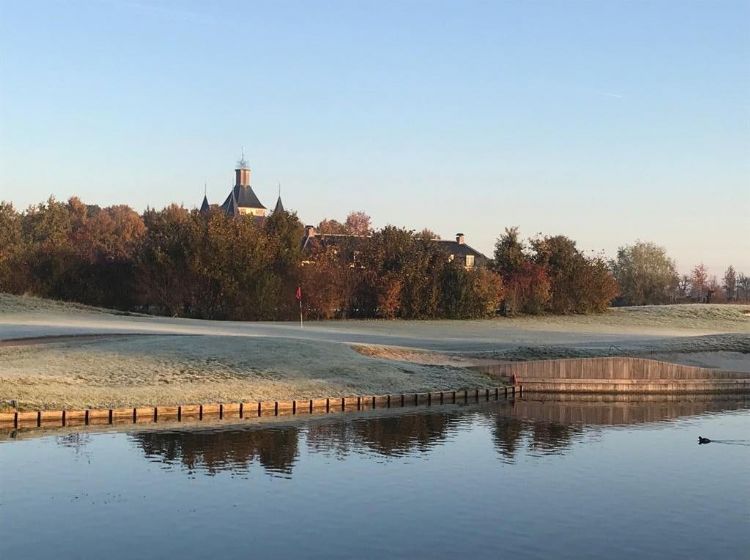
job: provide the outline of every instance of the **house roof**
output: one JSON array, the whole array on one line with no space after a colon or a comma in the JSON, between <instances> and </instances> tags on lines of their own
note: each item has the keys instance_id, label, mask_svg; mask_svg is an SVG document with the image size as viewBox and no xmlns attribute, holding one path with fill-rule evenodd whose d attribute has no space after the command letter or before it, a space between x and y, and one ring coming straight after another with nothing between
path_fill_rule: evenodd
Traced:
<instances>
[{"instance_id":1,"label":"house roof","mask_svg":"<svg viewBox=\"0 0 750 560\"><path fill-rule=\"evenodd\" d=\"M464 256L470 255L475 257L475 259L483 259L487 260L486 256L465 243L460 243L455 240L444 240L441 239L437 240L432 240L437 243L449 253L458 256Z\"/></svg>"},{"instance_id":2,"label":"house roof","mask_svg":"<svg viewBox=\"0 0 750 560\"><path fill-rule=\"evenodd\" d=\"M221 206L221 209L228 215L236 216L239 212L236 198L233 189L225 201Z\"/></svg>"},{"instance_id":3,"label":"house roof","mask_svg":"<svg viewBox=\"0 0 750 560\"><path fill-rule=\"evenodd\" d=\"M237 206L243 208L266 209L266 207L262 205L253 190L251 186L235 185L232 192L235 198Z\"/></svg>"},{"instance_id":4,"label":"house roof","mask_svg":"<svg viewBox=\"0 0 750 560\"><path fill-rule=\"evenodd\" d=\"M204 198L200 208L200 212L203 213L207 213L210 209L210 205L209 203L206 195L204 195Z\"/></svg>"},{"instance_id":5,"label":"house roof","mask_svg":"<svg viewBox=\"0 0 750 560\"><path fill-rule=\"evenodd\" d=\"M370 239L370 236L362 236L343 234L318 234L311 236L306 234L302 241L302 250L312 250L317 247L324 247L345 245L349 250L356 251L361 249L363 245ZM464 243L460 243L455 240L445 240L435 239L430 241L435 243L447 253L454 256L464 258L468 255L473 256L476 264L481 264L485 263L489 260L485 255Z\"/></svg>"},{"instance_id":6,"label":"house roof","mask_svg":"<svg viewBox=\"0 0 750 560\"><path fill-rule=\"evenodd\" d=\"M235 185L221 207L227 214L234 215L238 213L240 208L267 209L261 203L250 186Z\"/></svg>"},{"instance_id":7,"label":"house roof","mask_svg":"<svg viewBox=\"0 0 750 560\"><path fill-rule=\"evenodd\" d=\"M274 213L279 212L283 212L285 211L280 195L279 196L273 211Z\"/></svg>"}]
</instances>

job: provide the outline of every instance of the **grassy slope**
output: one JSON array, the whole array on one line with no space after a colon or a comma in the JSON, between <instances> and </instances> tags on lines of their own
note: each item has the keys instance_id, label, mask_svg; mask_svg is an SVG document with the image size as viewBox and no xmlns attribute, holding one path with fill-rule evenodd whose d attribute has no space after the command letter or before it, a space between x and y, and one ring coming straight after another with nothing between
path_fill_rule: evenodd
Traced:
<instances>
[{"instance_id":1,"label":"grassy slope","mask_svg":"<svg viewBox=\"0 0 750 560\"><path fill-rule=\"evenodd\" d=\"M480 375L458 367L457 363L426 360L424 364L408 363L410 358L383 355L365 356L340 343L251 336L160 336L67 340L39 346L0 347L0 401L16 400L26 408L147 405L209 401L263 400L469 387L492 383ZM672 339L654 348L630 346L631 353L666 352L750 352L750 306L726 305L681 305L614 309L600 316L528 317L482 321L372 321L332 322L322 325L335 331L351 328L369 332L401 332L416 336L448 336L459 331L466 336L498 336L498 340L508 332L539 332L537 344L481 353L485 358L526 359L592 355L592 350L585 347L585 335L580 346L553 346L548 340L548 331L613 332L640 332L646 328L660 332L687 331L735 334ZM45 314L106 317L108 310L35 298L0 294L0 316L44 318Z\"/></svg>"}]
</instances>

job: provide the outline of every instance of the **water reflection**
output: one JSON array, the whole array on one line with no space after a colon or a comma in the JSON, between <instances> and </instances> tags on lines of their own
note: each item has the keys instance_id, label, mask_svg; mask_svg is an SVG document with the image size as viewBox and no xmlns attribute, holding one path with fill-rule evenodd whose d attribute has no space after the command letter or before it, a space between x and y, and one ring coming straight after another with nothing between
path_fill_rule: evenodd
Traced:
<instances>
[{"instance_id":1,"label":"water reflection","mask_svg":"<svg viewBox=\"0 0 750 560\"><path fill-rule=\"evenodd\" d=\"M299 429L295 427L274 427L265 429L213 430L149 431L137 433L131 436L149 459L157 458L169 465L179 464L185 467L191 472L199 471L211 475L221 471L245 472L255 460L269 473L281 475L291 475L293 466L298 456Z\"/></svg>"},{"instance_id":2,"label":"water reflection","mask_svg":"<svg viewBox=\"0 0 750 560\"><path fill-rule=\"evenodd\" d=\"M563 454L589 431L609 426L672 420L684 416L740 409L749 406L746 399L682 398L629 398L599 397L583 398L556 397L551 399L538 398L474 405L412 409L404 413L384 412L361 415L319 418L284 426L253 425L226 427L182 429L175 431L150 430L134 433L129 436L149 459L161 462L168 468L174 467L210 475L223 471L245 473L257 462L268 474L290 477L302 447L311 453L323 453L342 458L352 454L375 454L386 457L423 454L443 444L452 434L478 424L488 426L494 446L503 462L513 463L522 449L533 455ZM61 444L70 445L70 441L60 439Z\"/></svg>"},{"instance_id":3,"label":"water reflection","mask_svg":"<svg viewBox=\"0 0 750 560\"><path fill-rule=\"evenodd\" d=\"M307 446L312 451L334 453L342 458L353 452L369 451L385 456L397 456L426 451L438 445L446 439L451 430L455 430L463 414L459 411L449 411L437 412L423 410L395 416L356 419L352 421L311 424L306 431Z\"/></svg>"}]
</instances>

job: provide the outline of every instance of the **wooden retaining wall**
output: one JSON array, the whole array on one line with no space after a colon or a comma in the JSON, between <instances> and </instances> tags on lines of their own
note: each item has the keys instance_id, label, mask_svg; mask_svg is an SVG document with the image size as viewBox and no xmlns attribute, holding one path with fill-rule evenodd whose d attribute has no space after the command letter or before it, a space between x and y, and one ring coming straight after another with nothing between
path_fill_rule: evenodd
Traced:
<instances>
[{"instance_id":1,"label":"wooden retaining wall","mask_svg":"<svg viewBox=\"0 0 750 560\"><path fill-rule=\"evenodd\" d=\"M233 403L192 404L188 405L100 409L41 411L16 411L0 413L0 429L39 428L97 425L149 424L161 422L174 422L231 419L248 419L271 416L288 416L350 412L377 409L464 403L514 398L517 391L514 386L466 390L386 395L323 398L285 401L260 401Z\"/></svg>"},{"instance_id":2,"label":"wooden retaining wall","mask_svg":"<svg viewBox=\"0 0 750 560\"><path fill-rule=\"evenodd\" d=\"M479 371L500 378L508 378L513 383L523 387L523 391L555 392L642 393L707 393L724 392L741 393L750 391L750 374L738 372L729 372L648 359L627 357L605 357L597 358L538 360L523 362L507 362L478 366Z\"/></svg>"}]
</instances>

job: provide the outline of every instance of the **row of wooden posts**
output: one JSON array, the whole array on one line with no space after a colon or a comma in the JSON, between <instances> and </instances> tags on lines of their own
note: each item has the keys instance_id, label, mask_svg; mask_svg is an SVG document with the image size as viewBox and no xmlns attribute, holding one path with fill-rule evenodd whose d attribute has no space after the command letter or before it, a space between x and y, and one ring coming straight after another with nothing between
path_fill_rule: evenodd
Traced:
<instances>
[{"instance_id":1,"label":"row of wooden posts","mask_svg":"<svg viewBox=\"0 0 750 560\"><path fill-rule=\"evenodd\" d=\"M207 417L220 419L231 418L245 419L262 417L339 412L351 412L371 409L440 404L468 403L470 399L478 403L483 397L486 401L512 398L523 393L523 386L506 386L482 389L375 396L342 397L284 401L269 401L145 407L47 411L17 411L0 414L0 428L51 427L148 423L156 423L162 420L181 422L186 419L201 420Z\"/></svg>"}]
</instances>

